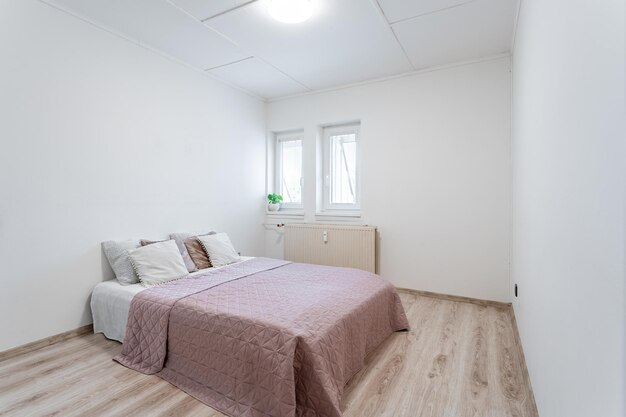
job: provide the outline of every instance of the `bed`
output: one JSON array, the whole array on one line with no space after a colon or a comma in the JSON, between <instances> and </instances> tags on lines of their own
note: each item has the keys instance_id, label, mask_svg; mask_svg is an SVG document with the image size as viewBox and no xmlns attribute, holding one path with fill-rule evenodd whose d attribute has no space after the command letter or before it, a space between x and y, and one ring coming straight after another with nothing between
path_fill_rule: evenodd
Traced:
<instances>
[{"instance_id":1,"label":"bed","mask_svg":"<svg viewBox=\"0 0 626 417\"><path fill-rule=\"evenodd\" d=\"M90 305L92 310L94 333L101 333L109 339L123 342L126 331L127 320L132 300L136 294L147 289L139 283L130 285L122 285L115 279L111 279L97 284L92 293ZM199 271L189 274L190 278L200 275L207 271ZM246 261L254 258L242 256L240 261ZM224 267L219 267L213 270Z\"/></svg>"},{"instance_id":2,"label":"bed","mask_svg":"<svg viewBox=\"0 0 626 417\"><path fill-rule=\"evenodd\" d=\"M189 277L148 289L128 288L112 291L113 284L103 283L92 301L94 305L109 296L109 309L116 309L117 327L100 318L95 328L109 337L123 340L122 352L113 359L127 367L146 374L155 374L223 413L235 417L294 417L298 416L341 417L340 401L345 384L363 365L366 356L384 341L391 333L409 328L398 294L393 286L376 275L355 269L303 264L266 258L254 258L221 268L202 271ZM127 319L123 338L120 332L124 315ZM103 310L96 305L94 315L100 315Z\"/></svg>"}]
</instances>

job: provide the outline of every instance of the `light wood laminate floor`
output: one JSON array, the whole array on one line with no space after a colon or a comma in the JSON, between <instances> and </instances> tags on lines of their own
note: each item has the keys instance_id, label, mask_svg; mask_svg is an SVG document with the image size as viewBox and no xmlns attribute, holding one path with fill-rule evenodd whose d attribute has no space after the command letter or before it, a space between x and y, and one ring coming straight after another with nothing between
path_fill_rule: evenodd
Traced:
<instances>
[{"instance_id":1,"label":"light wood laminate floor","mask_svg":"<svg viewBox=\"0 0 626 417\"><path fill-rule=\"evenodd\" d=\"M509 309L427 297L407 292L400 292L411 326L411 331L394 333L367 360L365 367L350 382L346 388L343 400L344 417L466 417L473 416L508 417L536 417L537 413L512 318ZM0 362L0 416L187 416L224 417L219 413L157 377L144 375L121 366L110 359L121 350L121 344L90 333Z\"/></svg>"}]
</instances>

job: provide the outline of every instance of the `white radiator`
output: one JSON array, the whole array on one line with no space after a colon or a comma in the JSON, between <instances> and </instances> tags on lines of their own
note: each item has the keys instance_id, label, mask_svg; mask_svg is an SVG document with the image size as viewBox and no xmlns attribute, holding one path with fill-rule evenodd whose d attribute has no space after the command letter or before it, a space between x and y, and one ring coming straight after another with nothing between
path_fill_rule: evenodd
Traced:
<instances>
[{"instance_id":1,"label":"white radiator","mask_svg":"<svg viewBox=\"0 0 626 417\"><path fill-rule=\"evenodd\" d=\"M358 268L375 273L376 269L376 228L372 226L364 226L329 224L285 224L285 259L296 262Z\"/></svg>"}]
</instances>

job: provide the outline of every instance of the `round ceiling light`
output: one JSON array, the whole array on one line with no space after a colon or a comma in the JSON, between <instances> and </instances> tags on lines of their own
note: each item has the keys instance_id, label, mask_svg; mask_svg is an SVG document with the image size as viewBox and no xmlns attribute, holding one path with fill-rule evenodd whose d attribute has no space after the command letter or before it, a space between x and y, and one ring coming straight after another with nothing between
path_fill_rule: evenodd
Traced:
<instances>
[{"instance_id":1,"label":"round ceiling light","mask_svg":"<svg viewBox=\"0 0 626 417\"><path fill-rule=\"evenodd\" d=\"M283 23L287 23L291 24L304 22L312 16L313 10L313 6L311 0L269 0L269 14L275 19Z\"/></svg>"}]
</instances>

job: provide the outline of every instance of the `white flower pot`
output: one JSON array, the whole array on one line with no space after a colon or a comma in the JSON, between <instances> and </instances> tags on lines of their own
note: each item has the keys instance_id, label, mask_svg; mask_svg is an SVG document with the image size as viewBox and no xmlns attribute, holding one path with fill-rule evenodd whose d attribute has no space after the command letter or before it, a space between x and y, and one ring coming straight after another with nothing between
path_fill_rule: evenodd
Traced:
<instances>
[{"instance_id":1,"label":"white flower pot","mask_svg":"<svg viewBox=\"0 0 626 417\"><path fill-rule=\"evenodd\" d=\"M274 212L279 210L280 206L280 203L270 203L272 202L268 203L268 211Z\"/></svg>"}]
</instances>

